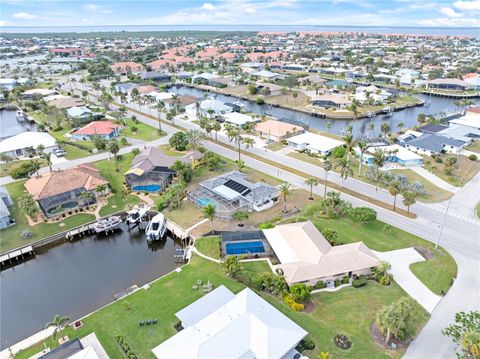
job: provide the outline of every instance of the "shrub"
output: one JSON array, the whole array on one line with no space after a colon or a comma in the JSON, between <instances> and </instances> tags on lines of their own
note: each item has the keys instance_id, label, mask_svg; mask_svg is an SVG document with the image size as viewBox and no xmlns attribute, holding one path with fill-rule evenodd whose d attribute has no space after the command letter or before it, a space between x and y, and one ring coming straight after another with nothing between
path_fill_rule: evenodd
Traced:
<instances>
[{"instance_id":1,"label":"shrub","mask_svg":"<svg viewBox=\"0 0 480 359\"><path fill-rule=\"evenodd\" d=\"M268 229L273 228L276 226L272 223L268 222L264 222L259 225L259 228L263 230L264 229Z\"/></svg>"},{"instance_id":2,"label":"shrub","mask_svg":"<svg viewBox=\"0 0 480 359\"><path fill-rule=\"evenodd\" d=\"M340 281L337 279L335 279L334 284L335 288L336 287L340 286Z\"/></svg>"},{"instance_id":3,"label":"shrub","mask_svg":"<svg viewBox=\"0 0 480 359\"><path fill-rule=\"evenodd\" d=\"M187 147L188 143L188 139L186 134L183 132L176 132L170 137L169 142L170 146L174 148L178 151L184 151Z\"/></svg>"},{"instance_id":4,"label":"shrub","mask_svg":"<svg viewBox=\"0 0 480 359\"><path fill-rule=\"evenodd\" d=\"M301 341L300 342L295 349L300 352L302 352L306 350L312 350L315 348L315 344L311 338L310 337L306 337Z\"/></svg>"},{"instance_id":5,"label":"shrub","mask_svg":"<svg viewBox=\"0 0 480 359\"><path fill-rule=\"evenodd\" d=\"M377 215L376 211L370 208L366 207L358 207L354 208L351 208L349 211L350 216L354 221L362 223L362 224L366 224L372 222L376 219Z\"/></svg>"},{"instance_id":6,"label":"shrub","mask_svg":"<svg viewBox=\"0 0 480 359\"><path fill-rule=\"evenodd\" d=\"M322 289L326 287L326 285L324 281L321 280L319 281L314 285L314 289Z\"/></svg>"},{"instance_id":7,"label":"shrub","mask_svg":"<svg viewBox=\"0 0 480 359\"><path fill-rule=\"evenodd\" d=\"M265 103L264 99L260 97L257 97L255 101L257 105L261 105Z\"/></svg>"},{"instance_id":8,"label":"shrub","mask_svg":"<svg viewBox=\"0 0 480 359\"><path fill-rule=\"evenodd\" d=\"M284 303L292 309L296 311L301 311L304 309L304 305L300 303L297 303L293 298L291 294L286 294L283 298Z\"/></svg>"},{"instance_id":9,"label":"shrub","mask_svg":"<svg viewBox=\"0 0 480 359\"><path fill-rule=\"evenodd\" d=\"M386 275L382 276L379 282L382 286L386 286L390 285L391 279L389 275Z\"/></svg>"},{"instance_id":10,"label":"shrub","mask_svg":"<svg viewBox=\"0 0 480 359\"><path fill-rule=\"evenodd\" d=\"M312 289L311 287L306 285L302 283L297 283L299 284L292 285L290 288L290 293L292 297L296 302L301 303L305 303L310 297L310 293Z\"/></svg>"},{"instance_id":11,"label":"shrub","mask_svg":"<svg viewBox=\"0 0 480 359\"><path fill-rule=\"evenodd\" d=\"M436 157L435 160L435 162L439 163L443 163L443 161L441 157Z\"/></svg>"},{"instance_id":12,"label":"shrub","mask_svg":"<svg viewBox=\"0 0 480 359\"><path fill-rule=\"evenodd\" d=\"M472 161L476 161L478 159L477 155L473 154L472 153L469 157L470 160Z\"/></svg>"},{"instance_id":13,"label":"shrub","mask_svg":"<svg viewBox=\"0 0 480 359\"><path fill-rule=\"evenodd\" d=\"M344 276L342 280L342 284L347 284L351 281L350 280L349 276Z\"/></svg>"},{"instance_id":14,"label":"shrub","mask_svg":"<svg viewBox=\"0 0 480 359\"><path fill-rule=\"evenodd\" d=\"M352 286L355 288L359 288L364 286L368 283L367 282L366 278L362 276L356 279L352 282Z\"/></svg>"}]
</instances>

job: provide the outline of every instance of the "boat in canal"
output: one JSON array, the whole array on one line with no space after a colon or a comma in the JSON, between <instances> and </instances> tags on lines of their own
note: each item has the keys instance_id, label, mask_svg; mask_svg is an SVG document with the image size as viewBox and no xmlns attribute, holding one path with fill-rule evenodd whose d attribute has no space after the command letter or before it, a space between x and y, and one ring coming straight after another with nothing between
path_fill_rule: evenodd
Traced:
<instances>
[{"instance_id":1,"label":"boat in canal","mask_svg":"<svg viewBox=\"0 0 480 359\"><path fill-rule=\"evenodd\" d=\"M22 110L18 110L16 113L16 119L20 122L24 122L26 119L26 117Z\"/></svg>"},{"instance_id":2,"label":"boat in canal","mask_svg":"<svg viewBox=\"0 0 480 359\"><path fill-rule=\"evenodd\" d=\"M102 219L96 222L93 227L96 233L99 233L112 231L118 228L122 222L122 220L120 216L110 216L110 217Z\"/></svg>"},{"instance_id":3,"label":"boat in canal","mask_svg":"<svg viewBox=\"0 0 480 359\"><path fill-rule=\"evenodd\" d=\"M159 213L153 217L149 223L146 229L147 241L151 242L152 241L161 239L164 237L166 230L166 220L165 216L161 213Z\"/></svg>"},{"instance_id":4,"label":"boat in canal","mask_svg":"<svg viewBox=\"0 0 480 359\"><path fill-rule=\"evenodd\" d=\"M136 205L132 210L128 211L127 212L126 224L136 224L142 221L145 216L150 208L149 206L145 205Z\"/></svg>"}]
</instances>

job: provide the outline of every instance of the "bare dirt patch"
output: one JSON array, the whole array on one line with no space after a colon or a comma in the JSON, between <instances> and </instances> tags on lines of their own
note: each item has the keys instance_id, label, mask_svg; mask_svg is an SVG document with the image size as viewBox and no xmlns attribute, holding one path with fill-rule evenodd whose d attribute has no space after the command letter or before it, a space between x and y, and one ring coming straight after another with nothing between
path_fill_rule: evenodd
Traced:
<instances>
[{"instance_id":1,"label":"bare dirt patch","mask_svg":"<svg viewBox=\"0 0 480 359\"><path fill-rule=\"evenodd\" d=\"M303 312L308 313L310 313L314 311L316 307L314 302L310 299L305 303Z\"/></svg>"},{"instance_id":2,"label":"bare dirt patch","mask_svg":"<svg viewBox=\"0 0 480 359\"><path fill-rule=\"evenodd\" d=\"M434 258L435 255L434 254L432 250L427 248L421 247L414 247L415 250L424 258L428 261Z\"/></svg>"},{"instance_id":3,"label":"bare dirt patch","mask_svg":"<svg viewBox=\"0 0 480 359\"><path fill-rule=\"evenodd\" d=\"M392 336L387 346L385 342L385 336L383 336L375 322L371 325L370 332L371 336L374 342L379 346L385 349L396 350L404 348L407 348L410 343L413 339L412 338L402 341L397 339Z\"/></svg>"}]
</instances>

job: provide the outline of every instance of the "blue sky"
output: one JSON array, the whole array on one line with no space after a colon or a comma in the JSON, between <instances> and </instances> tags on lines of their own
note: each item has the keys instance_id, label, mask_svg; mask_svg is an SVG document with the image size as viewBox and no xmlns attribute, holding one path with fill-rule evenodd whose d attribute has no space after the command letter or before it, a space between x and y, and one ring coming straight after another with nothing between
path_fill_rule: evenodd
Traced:
<instances>
[{"instance_id":1,"label":"blue sky","mask_svg":"<svg viewBox=\"0 0 480 359\"><path fill-rule=\"evenodd\" d=\"M107 0L89 1L61 0L0 0L0 26L77 26L100 25L206 25L217 24L226 25L230 24L301 25L353 25L376 26L469 26L480 27L480 0L302 0L209 0L205 1L185 0L111 1Z\"/></svg>"}]
</instances>

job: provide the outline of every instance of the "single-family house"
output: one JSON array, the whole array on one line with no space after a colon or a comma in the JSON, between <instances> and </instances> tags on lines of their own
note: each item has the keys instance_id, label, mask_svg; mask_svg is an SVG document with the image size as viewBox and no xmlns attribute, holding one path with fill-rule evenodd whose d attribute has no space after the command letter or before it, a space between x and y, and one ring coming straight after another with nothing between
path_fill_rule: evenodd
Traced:
<instances>
[{"instance_id":1,"label":"single-family house","mask_svg":"<svg viewBox=\"0 0 480 359\"><path fill-rule=\"evenodd\" d=\"M344 108L352 104L352 102L345 97L341 95L337 94L326 94L322 95L317 95L312 97L312 104L313 106L317 106L325 108L331 108L329 107L338 108Z\"/></svg>"},{"instance_id":2,"label":"single-family house","mask_svg":"<svg viewBox=\"0 0 480 359\"><path fill-rule=\"evenodd\" d=\"M99 137L108 140L112 139L120 135L120 128L122 127L110 121L103 120L105 121L94 121L89 123L83 127L72 133L72 139L79 140L91 140L96 137Z\"/></svg>"},{"instance_id":3,"label":"single-family house","mask_svg":"<svg viewBox=\"0 0 480 359\"><path fill-rule=\"evenodd\" d=\"M99 185L106 188L101 192L105 194L108 190L108 183L101 175L99 169L88 164L84 164L65 170L48 172L39 176L34 176L25 182L25 189L34 197L45 216L50 217L69 211L96 203ZM88 197L83 194L87 192L92 193Z\"/></svg>"},{"instance_id":4,"label":"single-family house","mask_svg":"<svg viewBox=\"0 0 480 359\"><path fill-rule=\"evenodd\" d=\"M200 207L204 207L210 204L214 205L216 209L215 217L225 220L230 220L234 212L239 210L250 211L262 211L271 207L276 203L279 193L278 189L264 182L260 182L252 183L247 180L247 175L238 171L231 171L201 182L198 188L187 193L187 199L191 202Z\"/></svg>"},{"instance_id":5,"label":"single-family house","mask_svg":"<svg viewBox=\"0 0 480 359\"><path fill-rule=\"evenodd\" d=\"M242 127L249 123L250 123L258 121L255 119L250 115L243 114L238 112L233 112L222 115L223 120L227 123L231 124L238 127Z\"/></svg>"},{"instance_id":6,"label":"single-family house","mask_svg":"<svg viewBox=\"0 0 480 359\"><path fill-rule=\"evenodd\" d=\"M256 90L257 94L265 96L278 96L283 94L284 90L282 86L276 84L268 83L257 83L256 86Z\"/></svg>"},{"instance_id":7,"label":"single-family house","mask_svg":"<svg viewBox=\"0 0 480 359\"><path fill-rule=\"evenodd\" d=\"M143 80L149 80L161 82L168 82L172 79L172 74L168 73L154 71L151 71L147 72L143 72L138 74L139 77Z\"/></svg>"},{"instance_id":8,"label":"single-family house","mask_svg":"<svg viewBox=\"0 0 480 359\"><path fill-rule=\"evenodd\" d=\"M412 151L422 154L430 156L434 154L447 153L458 154L467 144L466 142L459 140L452 139L447 137L436 134L424 134L417 138L410 139L404 142L404 147Z\"/></svg>"},{"instance_id":9,"label":"single-family house","mask_svg":"<svg viewBox=\"0 0 480 359\"><path fill-rule=\"evenodd\" d=\"M196 97L188 95L178 95L177 99L175 99L171 97L164 100L163 100L165 107L166 110L169 110L173 108L184 108L190 105L195 104L199 101Z\"/></svg>"},{"instance_id":10,"label":"single-family house","mask_svg":"<svg viewBox=\"0 0 480 359\"><path fill-rule=\"evenodd\" d=\"M83 121L92 119L93 117L93 113L88 107L84 106L79 107L75 106L70 108L67 111L67 115L72 118L75 119Z\"/></svg>"},{"instance_id":11,"label":"single-family house","mask_svg":"<svg viewBox=\"0 0 480 359\"><path fill-rule=\"evenodd\" d=\"M55 90L45 89L40 88L38 89L31 89L26 91L22 93L22 98L24 99L28 99L41 98L54 95L57 93Z\"/></svg>"},{"instance_id":12,"label":"single-family house","mask_svg":"<svg viewBox=\"0 0 480 359\"><path fill-rule=\"evenodd\" d=\"M271 81L280 80L285 78L285 75L284 75L277 73L272 72L267 70L262 70L258 71L251 73L251 75L263 80L267 81Z\"/></svg>"},{"instance_id":13,"label":"single-family house","mask_svg":"<svg viewBox=\"0 0 480 359\"><path fill-rule=\"evenodd\" d=\"M85 105L85 101L81 98L77 98L69 96L59 95L54 95L49 100L45 99L47 104L51 106L55 107L59 109L68 109L74 107L81 107Z\"/></svg>"},{"instance_id":14,"label":"single-family house","mask_svg":"<svg viewBox=\"0 0 480 359\"><path fill-rule=\"evenodd\" d=\"M43 147L43 151L50 154L53 150L58 148L56 139L46 132L24 132L0 141L0 153L8 156L14 158L29 157L39 146Z\"/></svg>"},{"instance_id":15,"label":"single-family house","mask_svg":"<svg viewBox=\"0 0 480 359\"><path fill-rule=\"evenodd\" d=\"M440 90L464 91L465 91L471 88L471 84L463 80L458 79L454 78L440 78L432 80L427 82L427 89Z\"/></svg>"},{"instance_id":16,"label":"single-family house","mask_svg":"<svg viewBox=\"0 0 480 359\"><path fill-rule=\"evenodd\" d=\"M250 289L246 288L234 295L226 286L221 285L175 314L180 321L183 329L156 347L152 351L156 358L189 359L212 358L240 358L275 359L279 358L288 359L300 358L302 356L295 349L299 343L308 333L294 322Z\"/></svg>"},{"instance_id":17,"label":"single-family house","mask_svg":"<svg viewBox=\"0 0 480 359\"><path fill-rule=\"evenodd\" d=\"M333 246L329 243L311 221L280 225L263 231L280 264L275 266L277 271L283 274L288 284L303 283L314 285L320 280L324 281L338 279L348 275L351 279L355 276L369 274L373 268L379 265L380 261L372 251L362 242Z\"/></svg>"},{"instance_id":18,"label":"single-family house","mask_svg":"<svg viewBox=\"0 0 480 359\"><path fill-rule=\"evenodd\" d=\"M13 202L8 191L4 186L0 186L0 229L3 229L8 227L16 223L16 222L11 216L10 212L8 208L9 207L13 205Z\"/></svg>"},{"instance_id":19,"label":"single-family house","mask_svg":"<svg viewBox=\"0 0 480 359\"><path fill-rule=\"evenodd\" d=\"M423 157L397 144L391 145L380 145L370 146L367 150L362 157L362 162L368 166L373 165L374 155L376 151L382 151L385 156L385 162L390 163L397 163L403 166L421 166L423 163ZM361 153L357 146L354 150L357 157L360 158Z\"/></svg>"},{"instance_id":20,"label":"single-family house","mask_svg":"<svg viewBox=\"0 0 480 359\"><path fill-rule=\"evenodd\" d=\"M291 137L287 139L289 146L294 149L299 151L304 150L308 150L314 153L321 155L328 155L334 148L342 146L344 142L328 137L309 132L304 132L304 133Z\"/></svg>"},{"instance_id":21,"label":"single-family house","mask_svg":"<svg viewBox=\"0 0 480 359\"><path fill-rule=\"evenodd\" d=\"M139 73L144 71L145 70L142 64L141 64L134 62L120 62L114 64L110 66L111 69L114 73L122 75L126 75L130 73Z\"/></svg>"},{"instance_id":22,"label":"single-family house","mask_svg":"<svg viewBox=\"0 0 480 359\"><path fill-rule=\"evenodd\" d=\"M120 83L116 85L115 86L115 90L124 94L129 94L133 88L137 88L139 85L135 83L131 82L127 82L123 83Z\"/></svg>"},{"instance_id":23,"label":"single-family house","mask_svg":"<svg viewBox=\"0 0 480 359\"><path fill-rule=\"evenodd\" d=\"M233 112L233 108L218 100L212 99L207 99L200 102L198 106L198 110L200 115L213 119L221 116L228 113ZM197 109L197 104L193 103L185 107L186 113L192 115L196 115Z\"/></svg>"},{"instance_id":24,"label":"single-family house","mask_svg":"<svg viewBox=\"0 0 480 359\"><path fill-rule=\"evenodd\" d=\"M161 192L170 184L176 171L170 168L178 161L195 166L203 155L197 151L191 151L181 156L170 156L165 154L160 148L152 147L148 147L133 158L131 169L126 172L125 177L127 185L131 190L145 192Z\"/></svg>"},{"instance_id":25,"label":"single-family house","mask_svg":"<svg viewBox=\"0 0 480 359\"><path fill-rule=\"evenodd\" d=\"M71 339L64 342L54 349L43 353L42 355L37 354L34 357L38 359L103 359L108 358L108 355L100 342L94 333L90 333L90 334L80 339L78 338Z\"/></svg>"},{"instance_id":26,"label":"single-family house","mask_svg":"<svg viewBox=\"0 0 480 359\"><path fill-rule=\"evenodd\" d=\"M304 132L304 129L302 127L290 124L285 122L274 120L269 120L262 122L258 123L255 127L255 133L260 136L265 138L269 141L275 141L279 142L284 140L291 136L293 136Z\"/></svg>"}]
</instances>

